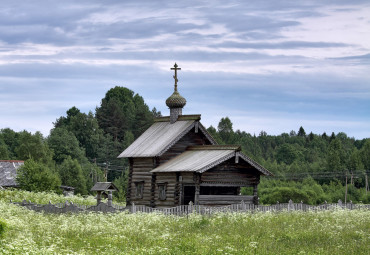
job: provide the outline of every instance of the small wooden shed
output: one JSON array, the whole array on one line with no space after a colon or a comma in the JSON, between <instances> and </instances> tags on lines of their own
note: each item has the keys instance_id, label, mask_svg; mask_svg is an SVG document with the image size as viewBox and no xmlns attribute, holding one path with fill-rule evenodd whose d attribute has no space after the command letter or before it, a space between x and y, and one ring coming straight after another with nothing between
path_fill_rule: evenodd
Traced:
<instances>
[{"instance_id":1,"label":"small wooden shed","mask_svg":"<svg viewBox=\"0 0 370 255\"><path fill-rule=\"evenodd\" d=\"M111 182L98 182L92 187L91 191L96 191L97 193L97 204L98 206L101 202L102 196L107 195L108 199L108 205L112 206L112 192L114 191L118 191L118 188Z\"/></svg>"},{"instance_id":2,"label":"small wooden shed","mask_svg":"<svg viewBox=\"0 0 370 255\"><path fill-rule=\"evenodd\" d=\"M124 151L117 157L129 159L129 173L128 188L126 198L128 206L132 203L154 207L168 207L180 205L186 205L190 202L202 205L225 205L243 202L258 204L257 188L261 175L272 175L270 172L241 152L240 145L218 145L200 122L201 115L182 115L182 108L186 105L186 100L179 93L177 89L177 64L174 68L175 88L173 94L165 101L170 110L170 116L155 119L154 124L150 127ZM249 196L240 195L240 187L253 187L253 194Z\"/></svg>"}]
</instances>

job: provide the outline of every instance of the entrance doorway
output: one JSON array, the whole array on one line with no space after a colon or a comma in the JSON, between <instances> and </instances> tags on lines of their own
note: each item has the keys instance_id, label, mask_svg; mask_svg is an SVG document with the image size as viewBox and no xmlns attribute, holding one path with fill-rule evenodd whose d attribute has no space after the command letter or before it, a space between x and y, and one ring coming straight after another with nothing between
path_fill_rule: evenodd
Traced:
<instances>
[{"instance_id":1,"label":"entrance doorway","mask_svg":"<svg viewBox=\"0 0 370 255\"><path fill-rule=\"evenodd\" d=\"M190 202L191 200L194 204L195 192L195 186L184 186L184 198L183 203L184 205L188 205Z\"/></svg>"}]
</instances>

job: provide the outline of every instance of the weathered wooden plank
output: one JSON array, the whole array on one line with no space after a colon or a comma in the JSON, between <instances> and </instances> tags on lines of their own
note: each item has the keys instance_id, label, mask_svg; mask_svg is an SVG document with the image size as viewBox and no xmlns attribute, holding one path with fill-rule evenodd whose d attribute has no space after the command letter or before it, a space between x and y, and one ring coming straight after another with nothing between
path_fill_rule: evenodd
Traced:
<instances>
[{"instance_id":1,"label":"weathered wooden plank","mask_svg":"<svg viewBox=\"0 0 370 255\"><path fill-rule=\"evenodd\" d=\"M199 195L199 199L201 200L216 201L228 200L229 201L246 201L253 200L253 196L236 195Z\"/></svg>"},{"instance_id":2,"label":"weathered wooden plank","mask_svg":"<svg viewBox=\"0 0 370 255\"><path fill-rule=\"evenodd\" d=\"M185 151L188 146L200 145L204 145L205 144L209 145L211 144L208 140L201 132L195 133L195 129L190 131L184 136L166 152L161 156L159 158L160 164L162 164L169 160Z\"/></svg>"}]
</instances>

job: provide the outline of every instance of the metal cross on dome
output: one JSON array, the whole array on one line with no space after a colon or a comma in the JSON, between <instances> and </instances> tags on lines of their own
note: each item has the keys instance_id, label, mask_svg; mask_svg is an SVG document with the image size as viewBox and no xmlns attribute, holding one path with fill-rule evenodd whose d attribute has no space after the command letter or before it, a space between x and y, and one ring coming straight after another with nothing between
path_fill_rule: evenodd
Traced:
<instances>
[{"instance_id":1,"label":"metal cross on dome","mask_svg":"<svg viewBox=\"0 0 370 255\"><path fill-rule=\"evenodd\" d=\"M175 75L173 77L175 80L175 90L177 93L177 81L178 83L177 74L177 70L181 70L181 67L180 69L175 61L174 68L171 68L171 70L175 70Z\"/></svg>"}]
</instances>

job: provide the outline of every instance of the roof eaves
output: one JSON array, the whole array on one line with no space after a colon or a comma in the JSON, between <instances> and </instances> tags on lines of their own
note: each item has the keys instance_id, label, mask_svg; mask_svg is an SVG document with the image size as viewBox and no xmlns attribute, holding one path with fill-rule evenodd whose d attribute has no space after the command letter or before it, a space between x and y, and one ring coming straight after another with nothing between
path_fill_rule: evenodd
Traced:
<instances>
[{"instance_id":1,"label":"roof eaves","mask_svg":"<svg viewBox=\"0 0 370 255\"><path fill-rule=\"evenodd\" d=\"M192 120L199 121L201 119L201 115L199 114L194 114L192 115L179 115L177 121L185 121ZM163 117L158 117L154 119L154 122L170 122L170 116L161 116Z\"/></svg>"},{"instance_id":2,"label":"roof eaves","mask_svg":"<svg viewBox=\"0 0 370 255\"><path fill-rule=\"evenodd\" d=\"M235 151L231 152L229 153L231 154L228 154L221 158L202 168L196 171L196 172L201 173L202 173L210 169L215 166L216 166L233 157L235 157Z\"/></svg>"},{"instance_id":3,"label":"roof eaves","mask_svg":"<svg viewBox=\"0 0 370 255\"><path fill-rule=\"evenodd\" d=\"M212 144L213 145L217 145L217 142L216 141L201 123L199 121L199 130L203 131L202 132L206 137Z\"/></svg>"},{"instance_id":4,"label":"roof eaves","mask_svg":"<svg viewBox=\"0 0 370 255\"><path fill-rule=\"evenodd\" d=\"M114 188L112 189L118 191L118 188L111 182L97 182L91 189L91 191L103 191L110 190L110 188Z\"/></svg>"},{"instance_id":5,"label":"roof eaves","mask_svg":"<svg viewBox=\"0 0 370 255\"><path fill-rule=\"evenodd\" d=\"M241 150L241 146L239 145L197 145L195 146L191 146L187 147L187 150L230 150L239 151Z\"/></svg>"},{"instance_id":6,"label":"roof eaves","mask_svg":"<svg viewBox=\"0 0 370 255\"><path fill-rule=\"evenodd\" d=\"M180 121L191 120L200 121L201 117L201 115L199 114L194 114L192 115L179 115L177 120Z\"/></svg>"},{"instance_id":7,"label":"roof eaves","mask_svg":"<svg viewBox=\"0 0 370 255\"><path fill-rule=\"evenodd\" d=\"M170 120L170 116L162 116L164 117L160 117L154 118L154 122L169 122Z\"/></svg>"},{"instance_id":8,"label":"roof eaves","mask_svg":"<svg viewBox=\"0 0 370 255\"><path fill-rule=\"evenodd\" d=\"M273 176L273 174L269 171L253 160L246 155L242 153L239 152L239 156L244 160L250 164L262 173L267 176Z\"/></svg>"}]
</instances>

